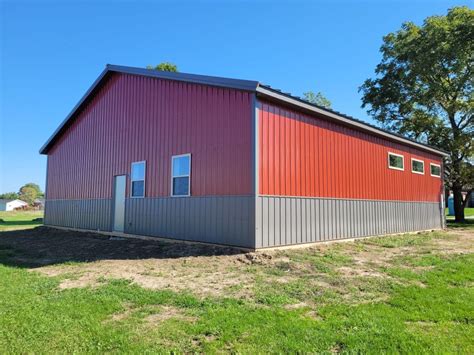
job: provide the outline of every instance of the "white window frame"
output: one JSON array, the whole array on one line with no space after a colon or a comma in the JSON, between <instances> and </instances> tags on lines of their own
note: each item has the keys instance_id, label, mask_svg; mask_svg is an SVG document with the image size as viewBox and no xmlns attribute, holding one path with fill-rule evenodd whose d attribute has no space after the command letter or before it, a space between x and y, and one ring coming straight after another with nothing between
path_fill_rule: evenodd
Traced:
<instances>
[{"instance_id":1,"label":"white window frame","mask_svg":"<svg viewBox=\"0 0 474 355\"><path fill-rule=\"evenodd\" d=\"M411 169L412 173L417 174L424 175L425 173L425 162L422 160L414 158L411 158ZM423 165L423 170L422 172L414 171L413 168L413 163L414 161L419 162L421 162Z\"/></svg>"},{"instance_id":2,"label":"white window frame","mask_svg":"<svg viewBox=\"0 0 474 355\"><path fill-rule=\"evenodd\" d=\"M192 158L191 153L187 153L185 154L177 155L173 155L171 161L171 188L170 193L171 191L171 197L177 197L175 198L186 197L190 197L191 195L191 176ZM182 157L189 157L189 174L187 175L182 175L174 176L173 173L173 163L175 159L181 158ZM182 177L188 177L189 179L188 190L188 194L186 195L174 195L173 190L173 184L174 178L179 178Z\"/></svg>"},{"instance_id":3,"label":"white window frame","mask_svg":"<svg viewBox=\"0 0 474 355\"><path fill-rule=\"evenodd\" d=\"M144 161L139 161L133 162L131 163L130 178L130 198L144 198L146 195L146 169L147 169L146 165L146 160L142 160ZM143 196L133 196L133 182L136 181L143 181L141 180L134 180L133 177L133 166L138 164L142 164L143 163L144 164L144 168L143 189Z\"/></svg>"},{"instance_id":4,"label":"white window frame","mask_svg":"<svg viewBox=\"0 0 474 355\"><path fill-rule=\"evenodd\" d=\"M404 171L405 164L404 161L404 155L399 154L392 152L389 151L387 155L387 161L389 169L397 170L402 171ZM402 162L403 166L402 168L394 167L390 165L390 155L392 155L397 156L402 158Z\"/></svg>"},{"instance_id":5,"label":"white window frame","mask_svg":"<svg viewBox=\"0 0 474 355\"><path fill-rule=\"evenodd\" d=\"M430 174L432 177L441 178L442 171L441 170L441 165L439 164L430 163ZM431 169L432 166L435 166L439 168L440 170L440 175L433 175Z\"/></svg>"}]
</instances>

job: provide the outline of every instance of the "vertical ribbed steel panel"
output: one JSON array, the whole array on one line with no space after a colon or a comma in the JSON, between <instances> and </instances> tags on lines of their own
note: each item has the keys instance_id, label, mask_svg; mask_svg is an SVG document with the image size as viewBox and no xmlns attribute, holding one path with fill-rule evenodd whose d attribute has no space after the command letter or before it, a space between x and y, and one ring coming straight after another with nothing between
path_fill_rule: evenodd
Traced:
<instances>
[{"instance_id":1,"label":"vertical ribbed steel panel","mask_svg":"<svg viewBox=\"0 0 474 355\"><path fill-rule=\"evenodd\" d=\"M322 241L327 241L397 233L442 228L439 203L433 202L389 201L363 200L347 200L343 199L270 196L258 196L256 203L258 212L261 218L256 220L256 247L260 248L289 245ZM282 214L280 206L289 206ZM274 219L275 211L280 211Z\"/></svg>"},{"instance_id":2,"label":"vertical ribbed steel panel","mask_svg":"<svg viewBox=\"0 0 474 355\"><path fill-rule=\"evenodd\" d=\"M126 199L125 233L169 238L183 240L205 242L251 248L255 248L254 220L255 216L254 211L255 201L253 196L202 196L200 197L178 198L146 198L142 199L130 198ZM110 231L112 220L112 199L97 199L71 200L46 200L48 212L45 216L45 225L91 230Z\"/></svg>"},{"instance_id":3,"label":"vertical ribbed steel panel","mask_svg":"<svg viewBox=\"0 0 474 355\"><path fill-rule=\"evenodd\" d=\"M132 75L114 73L79 115L71 126L59 139L48 155L47 199L84 199L111 198L113 175L130 174L130 162L146 160L146 197L169 196L171 183L171 155L192 153L192 196L215 195L247 195L252 193L253 179L251 161L252 157L251 126L252 94L248 92ZM130 184L128 180L127 191Z\"/></svg>"},{"instance_id":4,"label":"vertical ribbed steel panel","mask_svg":"<svg viewBox=\"0 0 474 355\"><path fill-rule=\"evenodd\" d=\"M112 203L110 199L92 199L82 200L46 200L46 211L44 221L45 225L94 230L106 231L110 231L111 223L111 213Z\"/></svg>"},{"instance_id":5,"label":"vertical ribbed steel panel","mask_svg":"<svg viewBox=\"0 0 474 355\"><path fill-rule=\"evenodd\" d=\"M125 233L152 236L164 237L183 240L204 242L254 248L255 237L254 232L254 196L204 196L202 197L178 198L164 198L126 199Z\"/></svg>"},{"instance_id":6,"label":"vertical ribbed steel panel","mask_svg":"<svg viewBox=\"0 0 474 355\"><path fill-rule=\"evenodd\" d=\"M430 175L430 163L442 164L441 158L432 154L351 129L315 116L311 116L270 103L260 101L259 106L258 140L259 144L258 155L259 167L259 191L260 195L281 196L326 197L357 199L405 201L439 201L442 190L442 179ZM405 155L405 171L399 171L388 168L388 151ZM411 172L411 157L425 161L425 175L415 174Z\"/></svg>"}]
</instances>

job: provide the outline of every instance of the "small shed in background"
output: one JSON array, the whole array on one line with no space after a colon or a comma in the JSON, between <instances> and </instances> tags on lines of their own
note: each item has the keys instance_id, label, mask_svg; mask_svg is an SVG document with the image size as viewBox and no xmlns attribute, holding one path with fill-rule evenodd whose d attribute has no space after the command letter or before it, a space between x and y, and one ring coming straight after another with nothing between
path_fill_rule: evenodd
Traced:
<instances>
[{"instance_id":1,"label":"small shed in background","mask_svg":"<svg viewBox=\"0 0 474 355\"><path fill-rule=\"evenodd\" d=\"M0 211L12 211L16 209L23 208L27 207L29 205L27 203L21 200L17 199L0 199Z\"/></svg>"}]
</instances>

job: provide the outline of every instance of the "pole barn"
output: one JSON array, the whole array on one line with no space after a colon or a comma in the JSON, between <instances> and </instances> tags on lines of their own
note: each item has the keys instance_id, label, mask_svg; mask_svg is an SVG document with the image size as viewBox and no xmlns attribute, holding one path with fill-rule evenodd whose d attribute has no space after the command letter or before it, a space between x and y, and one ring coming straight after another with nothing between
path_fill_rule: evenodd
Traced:
<instances>
[{"instance_id":1,"label":"pole barn","mask_svg":"<svg viewBox=\"0 0 474 355\"><path fill-rule=\"evenodd\" d=\"M337 112L317 106L254 81L232 79L109 65L103 72L39 152L48 156L46 190L45 225L148 236L230 245L254 249L440 228L444 228L443 187L443 151L388 132Z\"/></svg>"}]
</instances>

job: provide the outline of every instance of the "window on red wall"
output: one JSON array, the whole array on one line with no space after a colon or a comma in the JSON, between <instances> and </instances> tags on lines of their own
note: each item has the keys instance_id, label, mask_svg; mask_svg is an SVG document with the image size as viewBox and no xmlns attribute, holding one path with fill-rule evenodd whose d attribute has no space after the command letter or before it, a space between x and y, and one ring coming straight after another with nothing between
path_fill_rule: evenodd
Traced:
<instances>
[{"instance_id":1,"label":"window on red wall","mask_svg":"<svg viewBox=\"0 0 474 355\"><path fill-rule=\"evenodd\" d=\"M171 188L172 196L190 196L190 184L191 168L191 154L183 154L185 155L172 156L172 184Z\"/></svg>"},{"instance_id":2,"label":"window on red wall","mask_svg":"<svg viewBox=\"0 0 474 355\"><path fill-rule=\"evenodd\" d=\"M141 161L139 162L133 162L131 165L131 197L138 198L145 196L145 183L146 161Z\"/></svg>"}]
</instances>

